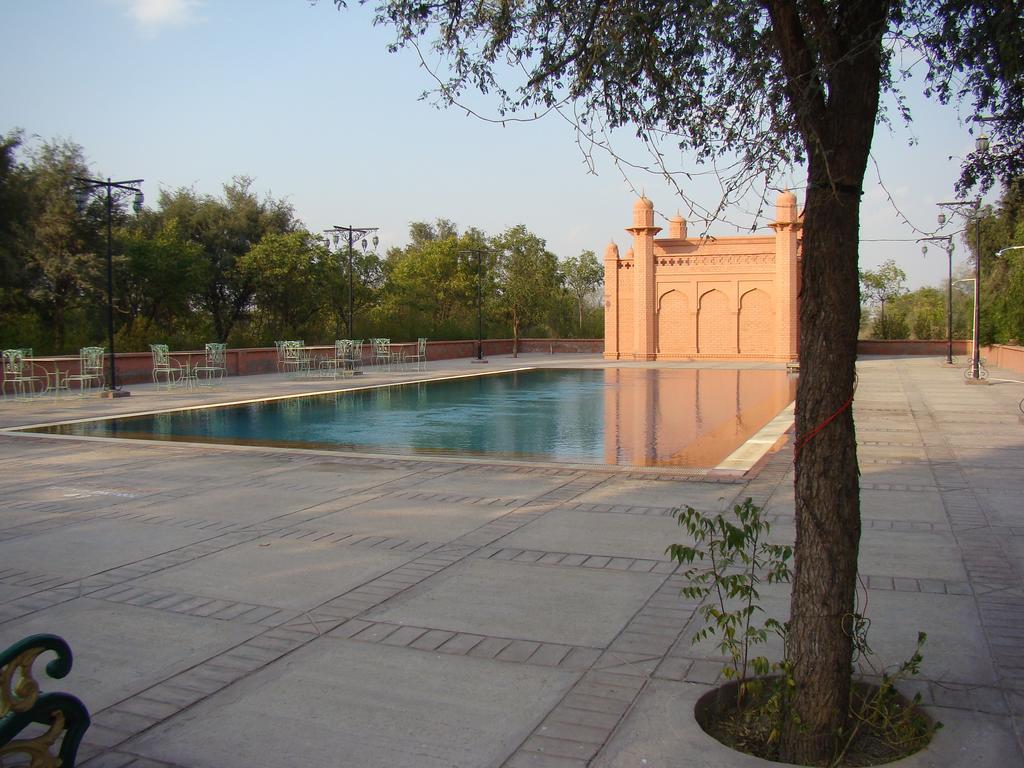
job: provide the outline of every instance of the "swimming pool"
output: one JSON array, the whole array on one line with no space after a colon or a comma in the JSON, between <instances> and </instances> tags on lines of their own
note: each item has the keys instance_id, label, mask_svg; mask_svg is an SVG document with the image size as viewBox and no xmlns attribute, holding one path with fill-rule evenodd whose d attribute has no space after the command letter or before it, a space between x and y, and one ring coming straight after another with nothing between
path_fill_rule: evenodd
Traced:
<instances>
[{"instance_id":1,"label":"swimming pool","mask_svg":"<svg viewBox=\"0 0 1024 768\"><path fill-rule=\"evenodd\" d=\"M612 369L534 369L378 387L209 408L192 409L49 426L32 431L95 437L110 437L294 447L406 455L450 455L497 459L536 460L596 465L714 467L792 402L796 383L780 370Z\"/></svg>"}]
</instances>

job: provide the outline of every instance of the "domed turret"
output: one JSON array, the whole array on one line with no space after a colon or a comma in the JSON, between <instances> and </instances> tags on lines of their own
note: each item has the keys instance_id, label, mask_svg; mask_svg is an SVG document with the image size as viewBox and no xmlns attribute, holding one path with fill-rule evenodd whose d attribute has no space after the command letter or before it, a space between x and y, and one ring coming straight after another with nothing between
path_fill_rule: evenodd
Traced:
<instances>
[{"instance_id":1,"label":"domed turret","mask_svg":"<svg viewBox=\"0 0 1024 768\"><path fill-rule=\"evenodd\" d=\"M776 222L795 222L797 219L797 200L795 195L787 189L779 193L776 200L777 211L776 218Z\"/></svg>"},{"instance_id":2,"label":"domed turret","mask_svg":"<svg viewBox=\"0 0 1024 768\"><path fill-rule=\"evenodd\" d=\"M643 195L635 203L633 209L633 227L652 227L654 220L654 212L653 203Z\"/></svg>"},{"instance_id":3,"label":"domed turret","mask_svg":"<svg viewBox=\"0 0 1024 768\"><path fill-rule=\"evenodd\" d=\"M686 239L688 235L687 228L687 220L678 213L669 220L669 237L675 239Z\"/></svg>"},{"instance_id":4,"label":"domed turret","mask_svg":"<svg viewBox=\"0 0 1024 768\"><path fill-rule=\"evenodd\" d=\"M605 261L615 261L619 259L619 250L617 244L613 241L607 245L605 252Z\"/></svg>"}]
</instances>

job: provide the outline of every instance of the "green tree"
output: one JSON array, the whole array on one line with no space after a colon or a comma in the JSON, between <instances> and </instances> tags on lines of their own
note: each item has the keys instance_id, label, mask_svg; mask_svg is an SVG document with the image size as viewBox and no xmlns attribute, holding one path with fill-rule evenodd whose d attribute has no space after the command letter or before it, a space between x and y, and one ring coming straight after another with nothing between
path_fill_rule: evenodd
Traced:
<instances>
[{"instance_id":1,"label":"green tree","mask_svg":"<svg viewBox=\"0 0 1024 768\"><path fill-rule=\"evenodd\" d=\"M1005 343L1024 339L1024 325L1022 315L1024 303L1024 293L1021 289L1021 271L1024 266L1021 250L1005 250L1002 256L996 256L1000 251L1014 245L1024 245L1024 180L1016 179L1007 184L996 206L984 206L976 218L970 219L964 238L972 264L978 256L977 225L981 230L981 250L982 296L980 336L982 343Z\"/></svg>"},{"instance_id":2,"label":"green tree","mask_svg":"<svg viewBox=\"0 0 1024 768\"><path fill-rule=\"evenodd\" d=\"M29 339L37 339L35 315L28 301L28 276L22 250L22 239L25 222L29 219L29 203L25 165L19 160L18 151L23 139L21 131L13 131L5 135L0 135L0 303L4 308L4 322L0 328L0 343L4 348L32 343Z\"/></svg>"},{"instance_id":3,"label":"green tree","mask_svg":"<svg viewBox=\"0 0 1024 768\"><path fill-rule=\"evenodd\" d=\"M468 251L485 247L486 239L483 233L473 228L460 235L452 222L442 219L433 224L415 222L410 225L410 244L402 249L393 249L388 253L385 266L386 279L385 308L393 320L398 320L405 336L427 335L437 338L465 337L469 333L476 303L477 280L475 263Z\"/></svg>"},{"instance_id":4,"label":"green tree","mask_svg":"<svg viewBox=\"0 0 1024 768\"><path fill-rule=\"evenodd\" d=\"M207 313L218 341L227 341L239 322L245 318L252 300L254 288L249 279L249 273L243 274L236 267L237 259L268 234L283 234L294 231L298 226L292 207L286 201L270 198L260 199L252 189L252 179L239 175L223 186L223 197L201 196L188 187L161 193L159 205L161 215L173 221L184 237L199 245L206 263L205 282L197 306Z\"/></svg>"},{"instance_id":5,"label":"green tree","mask_svg":"<svg viewBox=\"0 0 1024 768\"><path fill-rule=\"evenodd\" d=\"M961 185L1010 177L1024 168L1024 37L1017 5L963 0L870 0L844 3L815 0L737 0L728 3L620 2L423 3L418 0L380 0L377 19L396 28L395 48L416 43L447 59L451 74L437 89L443 103L455 104L468 89L492 95L503 116L571 104L573 114L585 116L581 129L629 126L657 146L664 135L705 162L738 155L740 176L771 178L780 168L802 160L807 166L800 310L801 375L797 398L797 436L815 435L797 452L795 494L797 539L788 646L793 658L794 695L781 738L780 757L787 762L820 763L830 758L846 722L852 671L852 641L846 627L855 607L857 555L861 529L855 431L851 412L859 321L858 256L860 198L882 92L897 86L906 56L918 56L926 68L927 92L943 102L971 102L978 114L994 114L998 152L969 158Z\"/></svg>"},{"instance_id":6,"label":"green tree","mask_svg":"<svg viewBox=\"0 0 1024 768\"><path fill-rule=\"evenodd\" d=\"M892 313L904 320L907 328L913 338L924 340L942 339L946 337L946 291L933 287L922 287L916 291L903 294L890 302Z\"/></svg>"},{"instance_id":7,"label":"green tree","mask_svg":"<svg viewBox=\"0 0 1024 768\"><path fill-rule=\"evenodd\" d=\"M286 233L267 233L256 245L237 258L237 266L241 280L251 287L253 299L258 310L261 338L302 338L308 335L314 320L324 311L329 301L327 277L333 266L327 247L322 238L303 229Z\"/></svg>"},{"instance_id":8,"label":"green tree","mask_svg":"<svg viewBox=\"0 0 1024 768\"><path fill-rule=\"evenodd\" d=\"M359 332L372 310L381 302L384 283L383 261L375 251L363 250L359 247L353 247L352 258L352 283L353 336L360 338L368 334ZM325 276L329 311L333 318L333 331L335 339L343 338L347 328L350 288L348 252L346 248L330 252Z\"/></svg>"},{"instance_id":9,"label":"green tree","mask_svg":"<svg viewBox=\"0 0 1024 768\"><path fill-rule=\"evenodd\" d=\"M69 351L66 337L71 317L78 310L83 310L95 320L77 341L90 341L100 337L99 314L104 247L101 232L105 223L105 202L94 198L84 215L78 215L74 198L75 177L89 175L82 148L70 141L42 142L30 152L26 173L28 218L23 224L18 246L26 274L26 298L39 314L44 327L51 330L50 346L57 352ZM120 206L114 212L120 216Z\"/></svg>"},{"instance_id":10,"label":"green tree","mask_svg":"<svg viewBox=\"0 0 1024 768\"><path fill-rule=\"evenodd\" d=\"M23 264L19 252L18 242L20 231L20 223L26 220L28 211L27 191L25 187L25 168L18 160L17 151L22 142L21 132L13 131L5 135L0 135L0 284L5 292L7 307L12 297L9 291L22 282Z\"/></svg>"},{"instance_id":11,"label":"green tree","mask_svg":"<svg viewBox=\"0 0 1024 768\"><path fill-rule=\"evenodd\" d=\"M906 338L906 324L899 313L894 317L887 317L886 304L893 301L906 293L905 285L906 273L898 267L894 260L890 259L883 263L878 270L860 270L860 281L862 294L868 298L869 302L877 307L878 313L875 318L872 329L874 338L885 339Z\"/></svg>"},{"instance_id":12,"label":"green tree","mask_svg":"<svg viewBox=\"0 0 1024 768\"><path fill-rule=\"evenodd\" d=\"M119 345L127 349L146 350L148 343L165 342L175 346L196 346L193 307L197 304L205 278L206 265L200 245L183 236L176 223L151 210L143 210L131 224L119 230L117 237L123 256L119 259L116 284L118 310L123 319L119 331Z\"/></svg>"},{"instance_id":13,"label":"green tree","mask_svg":"<svg viewBox=\"0 0 1024 768\"><path fill-rule=\"evenodd\" d=\"M587 299L603 284L604 274L603 264L599 263L593 251L585 250L577 257L569 257L562 262L560 267L565 286L577 302L579 329L583 329L584 306Z\"/></svg>"},{"instance_id":14,"label":"green tree","mask_svg":"<svg viewBox=\"0 0 1024 768\"><path fill-rule=\"evenodd\" d=\"M560 284L557 257L546 249L545 241L527 230L524 225L516 225L490 241L493 260L491 271L495 286L490 310L510 323L513 336L513 356L518 357L520 336L524 328L541 320L558 299Z\"/></svg>"}]
</instances>

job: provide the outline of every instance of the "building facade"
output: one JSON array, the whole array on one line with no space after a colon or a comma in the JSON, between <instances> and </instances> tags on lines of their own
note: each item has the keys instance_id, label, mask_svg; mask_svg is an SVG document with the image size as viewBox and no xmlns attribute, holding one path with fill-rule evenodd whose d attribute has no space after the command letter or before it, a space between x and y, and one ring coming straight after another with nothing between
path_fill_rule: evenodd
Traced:
<instances>
[{"instance_id":1,"label":"building facade","mask_svg":"<svg viewBox=\"0 0 1024 768\"><path fill-rule=\"evenodd\" d=\"M643 196L634 205L632 226L627 229L633 242L623 258L614 242L605 252L605 359L618 360L756 359L793 361L797 359L797 303L802 222L795 195L786 190L777 196L774 235L713 238L688 238L686 221L678 216L669 220L668 237L656 237L663 229L654 225L653 203Z\"/></svg>"}]
</instances>

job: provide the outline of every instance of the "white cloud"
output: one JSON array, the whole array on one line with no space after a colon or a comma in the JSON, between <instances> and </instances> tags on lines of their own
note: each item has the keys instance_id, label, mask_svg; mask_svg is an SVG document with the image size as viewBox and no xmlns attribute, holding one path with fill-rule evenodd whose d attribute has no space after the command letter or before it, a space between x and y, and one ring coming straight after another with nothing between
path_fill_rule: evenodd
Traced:
<instances>
[{"instance_id":1,"label":"white cloud","mask_svg":"<svg viewBox=\"0 0 1024 768\"><path fill-rule=\"evenodd\" d=\"M128 13L144 31L152 32L162 27L171 26L179 26L198 21L197 11L201 4L201 0L122 0L122 4L126 7Z\"/></svg>"}]
</instances>

